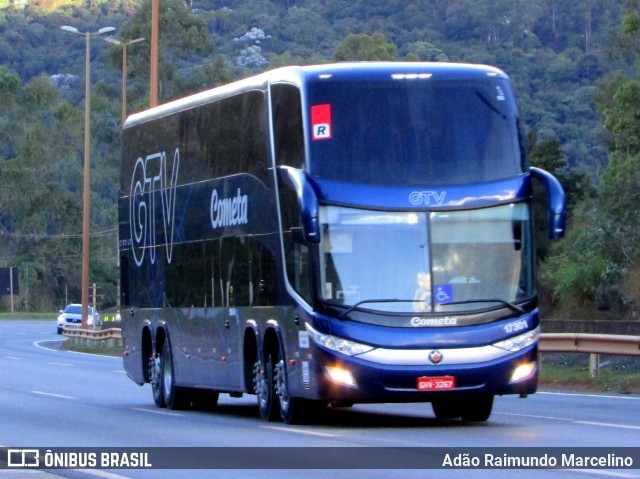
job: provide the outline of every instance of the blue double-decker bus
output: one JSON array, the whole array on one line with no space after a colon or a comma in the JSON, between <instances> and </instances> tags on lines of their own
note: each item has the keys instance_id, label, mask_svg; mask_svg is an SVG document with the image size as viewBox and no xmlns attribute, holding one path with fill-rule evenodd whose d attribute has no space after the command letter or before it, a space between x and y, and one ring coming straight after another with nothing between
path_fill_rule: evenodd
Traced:
<instances>
[{"instance_id":1,"label":"blue double-decker bus","mask_svg":"<svg viewBox=\"0 0 640 479\"><path fill-rule=\"evenodd\" d=\"M531 203L533 178L542 182L547 192L549 236L559 239L564 233L565 199L562 187L550 173L529 166L524 153L516 105L508 77L495 67L442 63L345 63L281 68L132 115L124 126L119 211L122 322L124 364L129 377L138 384L149 383L157 407L215 407L220 393L255 395L262 419L299 423L318 407L380 402L430 402L437 418L483 421L489 419L495 395L535 393L537 387L539 319L535 287Z\"/></svg>"}]
</instances>

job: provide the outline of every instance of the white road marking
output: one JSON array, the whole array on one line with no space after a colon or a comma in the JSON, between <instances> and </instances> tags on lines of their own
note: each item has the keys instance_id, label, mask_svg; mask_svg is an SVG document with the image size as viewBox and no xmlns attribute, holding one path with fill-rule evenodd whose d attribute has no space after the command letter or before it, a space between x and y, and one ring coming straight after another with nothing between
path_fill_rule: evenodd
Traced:
<instances>
[{"instance_id":1,"label":"white road marking","mask_svg":"<svg viewBox=\"0 0 640 479\"><path fill-rule=\"evenodd\" d=\"M602 395L594 394L575 393L553 392L536 392L536 395L548 395L571 396L589 397L591 398L625 400L640 400L640 396L627 395L623 396L619 396L600 394Z\"/></svg>"},{"instance_id":2,"label":"white road marking","mask_svg":"<svg viewBox=\"0 0 640 479\"><path fill-rule=\"evenodd\" d=\"M154 409L136 408L131 408L134 410L141 411L143 412L156 414L174 416L183 416L183 414L164 411Z\"/></svg>"},{"instance_id":3,"label":"white road marking","mask_svg":"<svg viewBox=\"0 0 640 479\"><path fill-rule=\"evenodd\" d=\"M581 469L568 469L568 471L577 473L582 474L589 474L610 477L622 478L631 479L635 479L640 478L640 475L632 473L622 472L617 472L606 470Z\"/></svg>"},{"instance_id":4,"label":"white road marking","mask_svg":"<svg viewBox=\"0 0 640 479\"><path fill-rule=\"evenodd\" d=\"M36 390L32 391L30 391L34 394L51 397L59 398L64 399L76 400L79 398L75 397L58 394L40 391L34 391Z\"/></svg>"},{"instance_id":5,"label":"white road marking","mask_svg":"<svg viewBox=\"0 0 640 479\"><path fill-rule=\"evenodd\" d=\"M265 429L276 430L276 431L292 433L302 434L314 436L325 437L339 437L339 435L335 434L317 432L298 429L287 428L274 426L260 426L260 428Z\"/></svg>"},{"instance_id":6,"label":"white road marking","mask_svg":"<svg viewBox=\"0 0 640 479\"><path fill-rule=\"evenodd\" d=\"M611 423L604 423L588 421L577 421L576 419L575 423L578 424L590 425L595 426L610 427L627 429L640 430L640 426L627 425Z\"/></svg>"}]
</instances>

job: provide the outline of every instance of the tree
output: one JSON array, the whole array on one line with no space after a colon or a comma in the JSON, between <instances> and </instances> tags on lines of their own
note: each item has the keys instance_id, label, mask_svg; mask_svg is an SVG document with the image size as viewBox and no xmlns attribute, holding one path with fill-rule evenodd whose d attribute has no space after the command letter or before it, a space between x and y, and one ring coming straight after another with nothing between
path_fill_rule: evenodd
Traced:
<instances>
[{"instance_id":1,"label":"tree","mask_svg":"<svg viewBox=\"0 0 640 479\"><path fill-rule=\"evenodd\" d=\"M611 135L613 140L613 151L619 152L629 155L634 155L640 152L640 81L634 80L628 80L621 84L618 88L615 94L613 103L603 111L605 117L604 126Z\"/></svg>"},{"instance_id":2,"label":"tree","mask_svg":"<svg viewBox=\"0 0 640 479\"><path fill-rule=\"evenodd\" d=\"M640 81L616 74L599 83L595 104L604 117L604 126L608 133L610 154L609 163L601 173L595 201L586 200L580 207L573 230L568 236L567 241L556 249L550 257L542 275L559 297L566 301L590 302L601 310L611 310L623 314L634 301L637 305L638 297L637 290L625 290L626 278L634 275L629 273L640 260L640 162ZM639 51L632 52L629 47L638 44L636 38L640 32L640 18L637 14L638 5L635 1L630 4L636 10L627 15L622 24L622 34L626 41L622 50L629 56L638 57Z\"/></svg>"},{"instance_id":3,"label":"tree","mask_svg":"<svg viewBox=\"0 0 640 479\"><path fill-rule=\"evenodd\" d=\"M176 98L190 92L180 90L179 86L189 83L182 80L183 74L180 69L191 69L194 62L199 62L212 53L213 47L207 28L206 22L200 17L192 14L182 0L161 0L159 4L159 97L164 101ZM134 14L129 22L120 28L119 35L123 42L137 38L151 39L151 0L146 0ZM150 66L150 50L146 48L131 48L128 52L129 63L128 72L132 77L139 76L148 82ZM122 67L122 48L113 46L109 49L108 60L111 65L118 69Z\"/></svg>"},{"instance_id":4,"label":"tree","mask_svg":"<svg viewBox=\"0 0 640 479\"><path fill-rule=\"evenodd\" d=\"M334 54L334 60L339 61L386 61L394 60L397 55L397 46L387 42L386 37L381 33L377 32L370 36L365 34L349 34L340 44Z\"/></svg>"},{"instance_id":5,"label":"tree","mask_svg":"<svg viewBox=\"0 0 640 479\"><path fill-rule=\"evenodd\" d=\"M447 55L442 50L431 43L423 41L418 41L410 44L405 47L407 51L407 59L418 61L448 61L449 59Z\"/></svg>"},{"instance_id":6,"label":"tree","mask_svg":"<svg viewBox=\"0 0 640 479\"><path fill-rule=\"evenodd\" d=\"M560 142L556 139L539 142L535 144L530 154L532 166L542 168L555 176L563 186L567 197L568 215L570 216L578 203L583 199L589 188L589 180L585 174L577 172L569 167L566 155L562 152ZM551 245L548 235L546 217L547 213L546 202L546 195L542 188L534 184L534 205L533 209L534 217L536 250L538 262L547 258Z\"/></svg>"},{"instance_id":7,"label":"tree","mask_svg":"<svg viewBox=\"0 0 640 479\"><path fill-rule=\"evenodd\" d=\"M30 263L31 304L39 309L51 309L61 296L58 278L63 277L72 284L79 284L80 257L78 253L81 209L79 192L82 187L82 173L77 146L82 144L82 117L80 112L61 99L59 90L54 86L46 75L40 75L23 87L17 96L19 114L13 119L17 133L15 139L15 151L0 164L0 177L4 185L0 192L0 202L2 214L2 232L5 237L3 246L5 254L10 256L17 267Z\"/></svg>"}]
</instances>

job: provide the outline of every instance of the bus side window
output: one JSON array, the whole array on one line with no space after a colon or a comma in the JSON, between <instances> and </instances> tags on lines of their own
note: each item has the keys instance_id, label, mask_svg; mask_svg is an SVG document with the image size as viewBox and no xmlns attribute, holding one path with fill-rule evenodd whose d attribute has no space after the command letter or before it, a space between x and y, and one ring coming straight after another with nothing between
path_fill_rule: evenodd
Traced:
<instances>
[{"instance_id":1,"label":"bus side window","mask_svg":"<svg viewBox=\"0 0 640 479\"><path fill-rule=\"evenodd\" d=\"M303 127L300 91L293 85L277 84L271 86L271 92L273 116L276 162L277 166L289 166L301 169L305 168L305 161Z\"/></svg>"},{"instance_id":2,"label":"bus side window","mask_svg":"<svg viewBox=\"0 0 640 479\"><path fill-rule=\"evenodd\" d=\"M261 240L250 239L251 263L252 283L252 305L257 306L271 306L276 304L277 298L277 290L276 265L274 255L267 245L263 244Z\"/></svg>"},{"instance_id":3,"label":"bus side window","mask_svg":"<svg viewBox=\"0 0 640 479\"><path fill-rule=\"evenodd\" d=\"M121 295L120 302L122 306L130 306L130 298L129 263L128 257L124 256L120 256L120 281Z\"/></svg>"}]
</instances>

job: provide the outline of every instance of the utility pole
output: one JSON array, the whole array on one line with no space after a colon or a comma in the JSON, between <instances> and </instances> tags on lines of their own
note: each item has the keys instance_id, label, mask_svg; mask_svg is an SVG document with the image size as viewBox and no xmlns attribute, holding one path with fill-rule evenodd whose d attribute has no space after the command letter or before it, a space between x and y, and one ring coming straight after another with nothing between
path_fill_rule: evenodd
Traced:
<instances>
[{"instance_id":1,"label":"utility pole","mask_svg":"<svg viewBox=\"0 0 640 479\"><path fill-rule=\"evenodd\" d=\"M90 39L92 35L98 35L114 31L115 27L105 27L93 32L89 31L85 32L80 32L77 28L70 26L62 26L61 29L65 31L80 35L85 37L85 106L84 137L84 175L83 184L82 257L81 292L82 314L82 327L87 328L88 312L88 307L90 255L90 154L91 143L90 120Z\"/></svg>"},{"instance_id":2,"label":"utility pole","mask_svg":"<svg viewBox=\"0 0 640 479\"><path fill-rule=\"evenodd\" d=\"M151 23L151 39L150 62L150 107L154 107L158 105L158 35L159 0L152 0Z\"/></svg>"}]
</instances>

